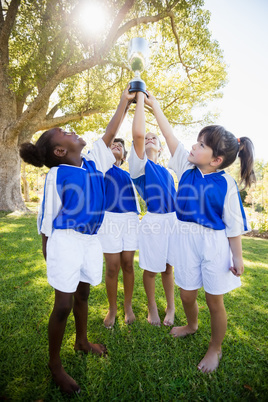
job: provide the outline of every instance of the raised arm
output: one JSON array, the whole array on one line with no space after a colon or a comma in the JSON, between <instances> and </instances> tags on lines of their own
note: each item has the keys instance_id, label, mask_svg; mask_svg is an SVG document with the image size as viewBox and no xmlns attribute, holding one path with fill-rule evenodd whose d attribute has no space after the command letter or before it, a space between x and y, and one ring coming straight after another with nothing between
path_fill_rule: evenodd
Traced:
<instances>
[{"instance_id":1,"label":"raised arm","mask_svg":"<svg viewBox=\"0 0 268 402\"><path fill-rule=\"evenodd\" d=\"M144 101L145 95L141 92L137 92L136 97L137 105L136 103L135 113L134 115L132 127L133 143L137 156L141 159L143 159L145 151L145 122L144 105Z\"/></svg>"},{"instance_id":2,"label":"raised arm","mask_svg":"<svg viewBox=\"0 0 268 402\"><path fill-rule=\"evenodd\" d=\"M170 152L172 156L173 156L175 152L178 145L179 141L175 136L172 128L166 117L161 109L159 104L155 97L148 91L148 97L149 98L145 97L145 104L152 108L153 112L163 136L164 136Z\"/></svg>"},{"instance_id":3,"label":"raised arm","mask_svg":"<svg viewBox=\"0 0 268 402\"><path fill-rule=\"evenodd\" d=\"M105 133L102 138L105 143L107 147L109 147L113 141L122 123L130 105L133 101L135 97L136 93L131 93L131 95L128 91L129 87L129 85L124 91L122 95L118 106L116 111L114 115L108 124Z\"/></svg>"}]
</instances>

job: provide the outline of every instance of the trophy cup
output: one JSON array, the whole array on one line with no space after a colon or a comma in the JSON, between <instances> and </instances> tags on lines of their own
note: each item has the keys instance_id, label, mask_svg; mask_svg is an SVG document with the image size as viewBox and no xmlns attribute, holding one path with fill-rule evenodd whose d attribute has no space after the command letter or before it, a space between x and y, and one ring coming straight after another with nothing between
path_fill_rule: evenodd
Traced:
<instances>
[{"instance_id":1,"label":"trophy cup","mask_svg":"<svg viewBox=\"0 0 268 402\"><path fill-rule=\"evenodd\" d=\"M128 49L128 62L131 69L134 73L135 77L129 82L130 86L129 92L138 92L140 91L144 93L148 96L145 83L140 77L140 75L144 70L148 63L149 57L149 47L148 42L143 38L138 37L131 39Z\"/></svg>"}]
</instances>

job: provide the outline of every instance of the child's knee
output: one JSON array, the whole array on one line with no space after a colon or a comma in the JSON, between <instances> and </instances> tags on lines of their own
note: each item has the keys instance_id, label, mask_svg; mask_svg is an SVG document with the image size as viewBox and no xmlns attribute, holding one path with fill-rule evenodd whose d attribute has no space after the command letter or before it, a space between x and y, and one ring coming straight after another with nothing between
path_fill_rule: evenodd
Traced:
<instances>
[{"instance_id":1,"label":"child's knee","mask_svg":"<svg viewBox=\"0 0 268 402\"><path fill-rule=\"evenodd\" d=\"M120 269L120 265L118 268L118 265L112 264L114 265L109 265L109 267L106 267L106 275L107 277L112 279L117 276L118 276L119 271Z\"/></svg>"},{"instance_id":2,"label":"child's knee","mask_svg":"<svg viewBox=\"0 0 268 402\"><path fill-rule=\"evenodd\" d=\"M221 311L225 311L224 303L222 295L216 296L210 295L209 298L206 294L206 299L208 307L211 313L216 313Z\"/></svg>"},{"instance_id":3,"label":"child's knee","mask_svg":"<svg viewBox=\"0 0 268 402\"><path fill-rule=\"evenodd\" d=\"M186 291L181 289L180 296L183 304L191 304L195 303L197 296L197 294L195 292L191 291Z\"/></svg>"},{"instance_id":4,"label":"child's knee","mask_svg":"<svg viewBox=\"0 0 268 402\"><path fill-rule=\"evenodd\" d=\"M134 272L134 270L132 262L128 262L130 263L126 263L122 265L122 268L123 272L128 273L126 274L130 274Z\"/></svg>"},{"instance_id":5,"label":"child's knee","mask_svg":"<svg viewBox=\"0 0 268 402\"><path fill-rule=\"evenodd\" d=\"M145 270L144 269L143 277L146 278L154 279L156 277L157 273Z\"/></svg>"},{"instance_id":6,"label":"child's knee","mask_svg":"<svg viewBox=\"0 0 268 402\"><path fill-rule=\"evenodd\" d=\"M72 309L72 303L57 303L59 304L55 304L53 311L56 316L58 321L64 321L69 315Z\"/></svg>"}]
</instances>

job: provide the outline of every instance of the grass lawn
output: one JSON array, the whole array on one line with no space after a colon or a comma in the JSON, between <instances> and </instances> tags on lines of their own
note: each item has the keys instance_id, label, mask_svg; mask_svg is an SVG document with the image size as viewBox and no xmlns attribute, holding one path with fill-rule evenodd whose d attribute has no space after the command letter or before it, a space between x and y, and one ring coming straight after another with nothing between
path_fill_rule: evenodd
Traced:
<instances>
[{"instance_id":1,"label":"grass lawn","mask_svg":"<svg viewBox=\"0 0 268 402\"><path fill-rule=\"evenodd\" d=\"M107 358L75 353L73 349L75 335L73 314L69 317L62 347L62 361L67 372L81 385L81 394L71 399L83 401L268 401L268 329L267 325L268 311L268 240L244 237L243 242L245 273L242 278L242 287L225 296L225 303L228 316L228 329L223 345L223 358L217 371L207 375L199 372L196 367L206 351L210 337L210 321L203 290L199 294L199 330L195 335L182 339L176 339L169 335L169 329L163 326L159 328L149 325L146 319L147 315L146 298L142 281L142 271L138 266L138 253L135 258L136 272L133 306L137 321L130 326L124 324L122 277L120 273L118 297L119 307L118 316L114 329L106 330L102 322L108 308L104 280L99 286L92 288L89 303L88 337L91 342L106 344L108 351ZM47 367L48 353L47 327L54 300L54 290L47 284L45 263L41 250L41 239L36 233L36 215L13 216L2 212L0 216L0 261L1 277L0 300L1 309L0 316L0 400L11 401L64 401L70 399L62 395L53 382ZM160 317L164 319L165 299L159 274L156 281L156 288ZM176 308L175 325L184 325L185 319L177 287L175 291Z\"/></svg>"}]
</instances>

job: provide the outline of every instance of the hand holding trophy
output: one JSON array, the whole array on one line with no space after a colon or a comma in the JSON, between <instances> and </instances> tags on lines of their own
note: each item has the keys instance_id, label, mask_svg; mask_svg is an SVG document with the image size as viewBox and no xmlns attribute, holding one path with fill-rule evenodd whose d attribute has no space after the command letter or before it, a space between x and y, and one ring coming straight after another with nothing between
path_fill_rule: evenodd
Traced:
<instances>
[{"instance_id":1,"label":"hand holding trophy","mask_svg":"<svg viewBox=\"0 0 268 402\"><path fill-rule=\"evenodd\" d=\"M131 39L128 49L128 62L131 69L134 72L135 76L130 82L130 87L129 92L138 92L140 91L144 93L148 96L145 83L140 77L140 75L145 69L148 63L149 57L149 47L148 42L143 38L138 37Z\"/></svg>"}]
</instances>

